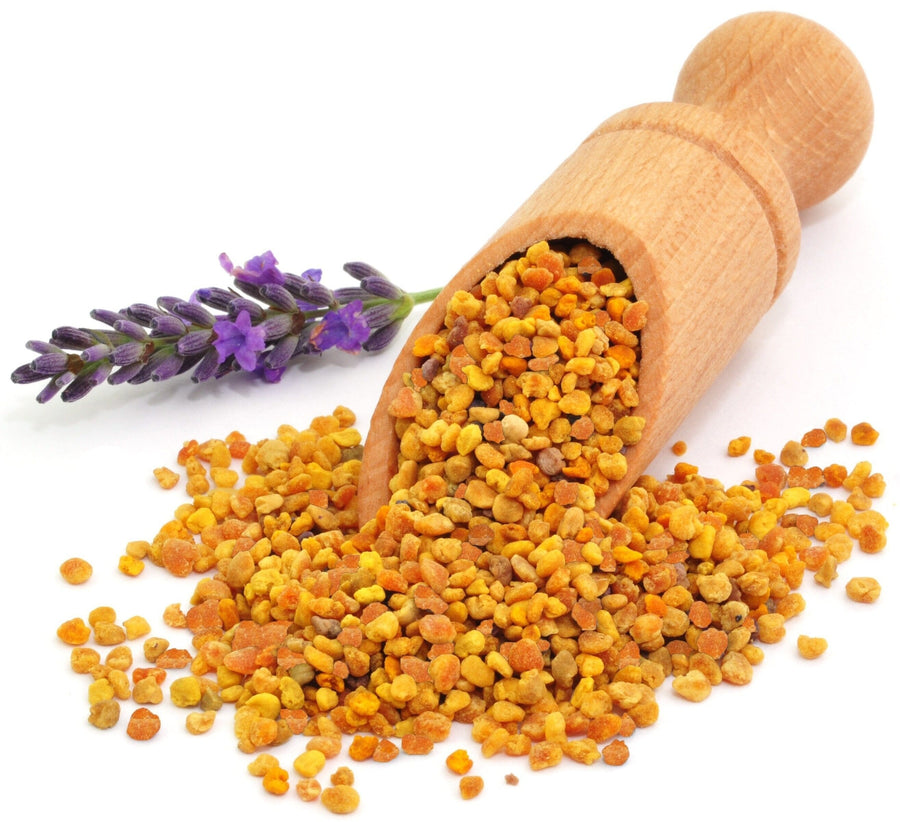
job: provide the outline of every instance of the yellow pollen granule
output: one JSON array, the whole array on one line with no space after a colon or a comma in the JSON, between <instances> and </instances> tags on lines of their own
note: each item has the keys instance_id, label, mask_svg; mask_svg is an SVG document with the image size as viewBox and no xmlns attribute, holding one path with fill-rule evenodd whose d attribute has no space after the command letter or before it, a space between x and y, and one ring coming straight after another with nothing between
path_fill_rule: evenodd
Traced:
<instances>
[{"instance_id":1,"label":"yellow pollen granule","mask_svg":"<svg viewBox=\"0 0 900 822\"><path fill-rule=\"evenodd\" d=\"M75 585L83 584L91 578L93 570L91 564L85 560L80 558L74 557L63 562L59 569L60 573L64 580L70 584Z\"/></svg>"}]
</instances>

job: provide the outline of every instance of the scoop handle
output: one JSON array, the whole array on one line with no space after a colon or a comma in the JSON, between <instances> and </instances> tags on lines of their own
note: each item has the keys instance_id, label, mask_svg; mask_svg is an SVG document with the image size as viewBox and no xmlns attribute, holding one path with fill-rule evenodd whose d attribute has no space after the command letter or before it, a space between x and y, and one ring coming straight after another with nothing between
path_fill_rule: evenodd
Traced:
<instances>
[{"instance_id":1,"label":"scoop handle","mask_svg":"<svg viewBox=\"0 0 900 822\"><path fill-rule=\"evenodd\" d=\"M742 126L769 149L791 186L798 210L817 204L839 189L853 174L866 152L873 129L873 98L864 71L850 49L829 30L807 18L780 12L761 12L742 15L719 26L696 46L681 68L672 100L703 106Z\"/></svg>"}]
</instances>

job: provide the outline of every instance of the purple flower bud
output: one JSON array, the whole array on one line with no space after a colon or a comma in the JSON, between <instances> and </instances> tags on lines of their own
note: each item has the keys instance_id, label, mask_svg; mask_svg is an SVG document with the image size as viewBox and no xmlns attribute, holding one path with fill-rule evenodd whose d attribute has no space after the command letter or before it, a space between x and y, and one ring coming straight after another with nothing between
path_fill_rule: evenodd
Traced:
<instances>
[{"instance_id":1,"label":"purple flower bud","mask_svg":"<svg viewBox=\"0 0 900 822\"><path fill-rule=\"evenodd\" d=\"M130 384L141 384L149 381L152 377L154 372L163 362L171 357L173 353L171 346L165 346L155 350L143 364L141 368L126 381Z\"/></svg>"},{"instance_id":2,"label":"purple flower bud","mask_svg":"<svg viewBox=\"0 0 900 822\"><path fill-rule=\"evenodd\" d=\"M38 354L55 353L62 353L60 348L52 342L48 342L36 340L31 340L26 343L25 348Z\"/></svg>"},{"instance_id":3,"label":"purple flower bud","mask_svg":"<svg viewBox=\"0 0 900 822\"><path fill-rule=\"evenodd\" d=\"M129 337L134 340L140 340L147 341L149 338L144 328L135 322L127 319L123 319L117 321L113 326L115 330Z\"/></svg>"},{"instance_id":4,"label":"purple flower bud","mask_svg":"<svg viewBox=\"0 0 900 822\"><path fill-rule=\"evenodd\" d=\"M234 297L228 308L229 318L234 321L241 312L246 312L254 322L261 320L265 314L265 310L255 302L241 297Z\"/></svg>"},{"instance_id":5,"label":"purple flower bud","mask_svg":"<svg viewBox=\"0 0 900 822\"><path fill-rule=\"evenodd\" d=\"M166 380L180 373L182 366L184 362L184 358L179 354L172 352L162 359L160 363L153 369L151 378L154 382Z\"/></svg>"},{"instance_id":6,"label":"purple flower bud","mask_svg":"<svg viewBox=\"0 0 900 822\"><path fill-rule=\"evenodd\" d=\"M76 379L63 391L60 397L63 402L73 402L83 398L95 386L86 379Z\"/></svg>"},{"instance_id":7,"label":"purple flower bud","mask_svg":"<svg viewBox=\"0 0 900 822\"><path fill-rule=\"evenodd\" d=\"M293 326L294 316L281 314L270 317L258 324L257 328L261 331L263 337L267 342L279 339L290 332Z\"/></svg>"},{"instance_id":8,"label":"purple flower bud","mask_svg":"<svg viewBox=\"0 0 900 822\"><path fill-rule=\"evenodd\" d=\"M54 376L68 370L69 356L62 352L57 353L51 352L39 356L31 362L30 367L37 373L43 376Z\"/></svg>"},{"instance_id":9,"label":"purple flower bud","mask_svg":"<svg viewBox=\"0 0 900 822\"><path fill-rule=\"evenodd\" d=\"M107 325L114 327L117 322L130 320L124 314L104 309L95 309L90 312L90 316L94 319Z\"/></svg>"},{"instance_id":10,"label":"purple flower bud","mask_svg":"<svg viewBox=\"0 0 900 822\"><path fill-rule=\"evenodd\" d=\"M274 370L283 369L287 363L295 353L299 339L297 335L290 335L290 334L281 338L272 348L264 358L263 365L266 369L274 371Z\"/></svg>"},{"instance_id":11,"label":"purple flower bud","mask_svg":"<svg viewBox=\"0 0 900 822\"><path fill-rule=\"evenodd\" d=\"M149 326L154 318L158 316L162 313L159 309L149 305L141 303L137 303L129 306L121 312L134 321L144 326Z\"/></svg>"},{"instance_id":12,"label":"purple flower bud","mask_svg":"<svg viewBox=\"0 0 900 822\"><path fill-rule=\"evenodd\" d=\"M274 384L280 382L282 376L286 368L278 368L272 369L265 366L257 369L256 373L261 374L266 382Z\"/></svg>"},{"instance_id":13,"label":"purple flower bud","mask_svg":"<svg viewBox=\"0 0 900 822\"><path fill-rule=\"evenodd\" d=\"M303 282L302 287L298 287L299 295L299 299L313 306L329 307L334 305L337 301L332 290L321 284L313 281Z\"/></svg>"},{"instance_id":14,"label":"purple flower bud","mask_svg":"<svg viewBox=\"0 0 900 822\"><path fill-rule=\"evenodd\" d=\"M370 328L377 330L393 321L396 307L393 303L383 303L367 308L363 312L363 316Z\"/></svg>"},{"instance_id":15,"label":"purple flower bud","mask_svg":"<svg viewBox=\"0 0 900 822\"><path fill-rule=\"evenodd\" d=\"M86 330L69 326L62 326L55 329L51 334L51 343L67 348L74 349L83 349L88 347L95 343L96 339Z\"/></svg>"},{"instance_id":16,"label":"purple flower bud","mask_svg":"<svg viewBox=\"0 0 900 822\"><path fill-rule=\"evenodd\" d=\"M299 275L288 273L284 274L283 286L289 290L295 297L301 298L303 294L303 290L309 282L320 283L322 274L321 269L310 269Z\"/></svg>"},{"instance_id":17,"label":"purple flower bud","mask_svg":"<svg viewBox=\"0 0 900 822\"><path fill-rule=\"evenodd\" d=\"M75 379L75 374L71 372L65 372L55 379L51 380L47 384L39 393L36 398L38 403L44 404L51 399Z\"/></svg>"},{"instance_id":18,"label":"purple flower bud","mask_svg":"<svg viewBox=\"0 0 900 822\"><path fill-rule=\"evenodd\" d=\"M46 379L47 375L41 374L37 372L32 368L29 362L18 367L12 372L11 377L12 382L16 384L28 384Z\"/></svg>"},{"instance_id":19,"label":"purple flower bud","mask_svg":"<svg viewBox=\"0 0 900 822\"><path fill-rule=\"evenodd\" d=\"M176 347L179 354L187 357L204 353L210 344L214 335L211 330L201 330L188 333L177 342Z\"/></svg>"},{"instance_id":20,"label":"purple flower bud","mask_svg":"<svg viewBox=\"0 0 900 822\"><path fill-rule=\"evenodd\" d=\"M259 291L262 298L272 306L282 311L290 313L295 313L299 310L296 299L284 286L276 284L267 284L260 287Z\"/></svg>"},{"instance_id":21,"label":"purple flower bud","mask_svg":"<svg viewBox=\"0 0 900 822\"><path fill-rule=\"evenodd\" d=\"M308 323L301 328L298 335L298 339L294 354L295 357L303 355L317 354L321 353L311 344L312 333L319 323Z\"/></svg>"},{"instance_id":22,"label":"purple flower bud","mask_svg":"<svg viewBox=\"0 0 900 822\"><path fill-rule=\"evenodd\" d=\"M143 362L137 361L119 368L108 376L107 381L110 385L119 385L130 381L145 367Z\"/></svg>"},{"instance_id":23,"label":"purple flower bud","mask_svg":"<svg viewBox=\"0 0 900 822\"><path fill-rule=\"evenodd\" d=\"M364 301L368 299L371 295L365 289L358 287L342 287L334 290L334 297L339 303L344 304L357 300Z\"/></svg>"},{"instance_id":24,"label":"purple flower bud","mask_svg":"<svg viewBox=\"0 0 900 822\"><path fill-rule=\"evenodd\" d=\"M106 381L112 369L112 363L101 363L93 372L90 376L90 381L94 387Z\"/></svg>"},{"instance_id":25,"label":"purple flower bud","mask_svg":"<svg viewBox=\"0 0 900 822\"><path fill-rule=\"evenodd\" d=\"M194 292L193 297L200 302L210 307L220 310L228 310L230 304L235 297L234 293L225 289L213 287L199 289Z\"/></svg>"},{"instance_id":26,"label":"purple flower bud","mask_svg":"<svg viewBox=\"0 0 900 822\"><path fill-rule=\"evenodd\" d=\"M141 342L129 342L118 346L110 353L109 357L112 364L118 366L125 366L142 361L147 348L147 343Z\"/></svg>"},{"instance_id":27,"label":"purple flower bud","mask_svg":"<svg viewBox=\"0 0 900 822\"><path fill-rule=\"evenodd\" d=\"M101 363L97 368L90 371L79 374L63 391L60 398L65 402L73 402L83 398L88 392L106 380L112 368L112 364L108 363Z\"/></svg>"},{"instance_id":28,"label":"purple flower bud","mask_svg":"<svg viewBox=\"0 0 900 822\"><path fill-rule=\"evenodd\" d=\"M196 383L206 381L214 375L218 366L218 353L214 347L206 353L195 368L191 376L191 380Z\"/></svg>"},{"instance_id":29,"label":"purple flower bud","mask_svg":"<svg viewBox=\"0 0 900 822\"><path fill-rule=\"evenodd\" d=\"M181 320L174 316L169 314L161 314L152 321L151 326L153 336L181 336L187 331L187 327Z\"/></svg>"},{"instance_id":30,"label":"purple flower bud","mask_svg":"<svg viewBox=\"0 0 900 822\"><path fill-rule=\"evenodd\" d=\"M342 269L356 279L361 280L370 277L384 277L379 271L369 264L362 262L347 262Z\"/></svg>"},{"instance_id":31,"label":"purple flower bud","mask_svg":"<svg viewBox=\"0 0 900 822\"><path fill-rule=\"evenodd\" d=\"M404 293L401 289L385 278L380 276L371 276L365 278L361 281L363 289L370 294L374 296L395 300L401 297Z\"/></svg>"},{"instance_id":32,"label":"purple flower bud","mask_svg":"<svg viewBox=\"0 0 900 822\"><path fill-rule=\"evenodd\" d=\"M157 299L157 304L160 309L165 312L171 312L173 306L183 301L181 298L170 296L162 296Z\"/></svg>"},{"instance_id":33,"label":"purple flower bud","mask_svg":"<svg viewBox=\"0 0 900 822\"><path fill-rule=\"evenodd\" d=\"M171 306L170 312L187 323L198 325L205 328L211 328L217 319L205 308L201 304L185 301L180 301Z\"/></svg>"},{"instance_id":34,"label":"purple flower bud","mask_svg":"<svg viewBox=\"0 0 900 822\"><path fill-rule=\"evenodd\" d=\"M255 299L261 299L260 292L260 288L257 284L244 281L245 280L235 279L234 284L237 290Z\"/></svg>"},{"instance_id":35,"label":"purple flower bud","mask_svg":"<svg viewBox=\"0 0 900 822\"><path fill-rule=\"evenodd\" d=\"M382 350L387 347L397 334L402 324L402 321L396 321L374 331L362 346L363 350L369 353L375 353Z\"/></svg>"},{"instance_id":36,"label":"purple flower bud","mask_svg":"<svg viewBox=\"0 0 900 822\"><path fill-rule=\"evenodd\" d=\"M241 369L235 358L229 358L218 364L213 376L216 380L227 375L227 374L240 371Z\"/></svg>"},{"instance_id":37,"label":"purple flower bud","mask_svg":"<svg viewBox=\"0 0 900 822\"><path fill-rule=\"evenodd\" d=\"M98 361L108 357L112 349L107 344L98 343L83 350L80 357L86 362L89 363Z\"/></svg>"}]
</instances>

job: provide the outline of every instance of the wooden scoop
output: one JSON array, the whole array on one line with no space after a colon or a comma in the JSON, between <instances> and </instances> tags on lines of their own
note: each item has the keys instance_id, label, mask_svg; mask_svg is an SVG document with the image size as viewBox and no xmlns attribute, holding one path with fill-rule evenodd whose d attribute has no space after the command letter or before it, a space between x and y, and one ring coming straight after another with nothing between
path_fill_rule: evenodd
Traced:
<instances>
[{"instance_id":1,"label":"wooden scoop","mask_svg":"<svg viewBox=\"0 0 900 822\"><path fill-rule=\"evenodd\" d=\"M625 269L637 298L650 303L646 326L642 332L638 414L647 420L640 444L627 448L628 474L598 500L597 510L605 517L657 454L786 285L796 264L800 238L799 209L814 205L838 189L855 171L867 148L872 129L873 107L868 81L855 57L832 33L807 19L784 13L752 13L728 21L699 43L683 65L672 102L640 105L621 112L600 125L525 202L448 284L421 318L396 361L371 420L359 484L359 521L366 522L390 499L389 481L397 470L398 441L387 408L417 361L411 346L419 336L442 329L448 299L458 290L469 290L508 259L538 241L577 238L609 250Z\"/></svg>"}]
</instances>

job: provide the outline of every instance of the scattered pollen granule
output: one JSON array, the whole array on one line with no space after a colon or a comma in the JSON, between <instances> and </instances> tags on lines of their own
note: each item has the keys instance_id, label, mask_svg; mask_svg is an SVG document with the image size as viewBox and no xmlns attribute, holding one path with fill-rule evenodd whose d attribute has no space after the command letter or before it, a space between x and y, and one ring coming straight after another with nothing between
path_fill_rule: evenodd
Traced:
<instances>
[{"instance_id":1,"label":"scattered pollen granule","mask_svg":"<svg viewBox=\"0 0 900 822\"><path fill-rule=\"evenodd\" d=\"M355 775L352 769L347 766L339 766L329 778L330 783L333 785L353 785L355 780Z\"/></svg>"},{"instance_id":2,"label":"scattered pollen granule","mask_svg":"<svg viewBox=\"0 0 900 822\"><path fill-rule=\"evenodd\" d=\"M824 430L829 440L836 442L842 442L846 438L848 429L846 424L838 418L829 418L824 425Z\"/></svg>"},{"instance_id":3,"label":"scattered pollen granule","mask_svg":"<svg viewBox=\"0 0 900 822\"><path fill-rule=\"evenodd\" d=\"M826 640L820 637L811 637L804 635L799 635L797 642L798 650L801 656L806 659L815 659L822 655L827 649L828 644Z\"/></svg>"},{"instance_id":4,"label":"scattered pollen granule","mask_svg":"<svg viewBox=\"0 0 900 822\"><path fill-rule=\"evenodd\" d=\"M473 762L468 754L465 750L459 749L449 755L446 760L447 767L454 773L460 775L466 774L473 767Z\"/></svg>"},{"instance_id":5,"label":"scattered pollen granule","mask_svg":"<svg viewBox=\"0 0 900 822\"><path fill-rule=\"evenodd\" d=\"M732 457L743 456L749 451L751 444L751 438L748 436L741 436L730 441L727 450L728 455Z\"/></svg>"},{"instance_id":6,"label":"scattered pollen granule","mask_svg":"<svg viewBox=\"0 0 900 822\"><path fill-rule=\"evenodd\" d=\"M322 770L326 763L326 757L320 750L307 750L296 758L293 763L294 770L302 777L307 778L311 778L318 775Z\"/></svg>"},{"instance_id":7,"label":"scattered pollen granule","mask_svg":"<svg viewBox=\"0 0 900 822\"><path fill-rule=\"evenodd\" d=\"M269 793L278 796L284 795L289 789L289 775L285 769L278 767L273 767L266 771L262 779L263 788Z\"/></svg>"},{"instance_id":8,"label":"scattered pollen granule","mask_svg":"<svg viewBox=\"0 0 900 822\"><path fill-rule=\"evenodd\" d=\"M484 787L484 781L482 777L478 776L462 776L459 782L459 789L462 800L470 800L478 796L482 791Z\"/></svg>"},{"instance_id":9,"label":"scattered pollen granule","mask_svg":"<svg viewBox=\"0 0 900 822\"><path fill-rule=\"evenodd\" d=\"M80 617L76 617L61 624L57 630L57 636L65 643L71 645L83 645L88 641L91 635L91 629Z\"/></svg>"},{"instance_id":10,"label":"scattered pollen granule","mask_svg":"<svg viewBox=\"0 0 900 822\"><path fill-rule=\"evenodd\" d=\"M167 490L174 488L178 483L180 478L177 473L166 467L160 467L153 470L153 473L160 487Z\"/></svg>"},{"instance_id":11,"label":"scattered pollen granule","mask_svg":"<svg viewBox=\"0 0 900 822\"><path fill-rule=\"evenodd\" d=\"M145 567L145 563L141 559L125 554L120 557L118 564L119 571L126 576L135 577L140 575L143 571Z\"/></svg>"},{"instance_id":12,"label":"scattered pollen granule","mask_svg":"<svg viewBox=\"0 0 900 822\"><path fill-rule=\"evenodd\" d=\"M317 800L320 796L322 792L322 787L320 782L314 778L305 778L299 780L296 784L296 791L300 799L305 802L311 802Z\"/></svg>"},{"instance_id":13,"label":"scattered pollen granule","mask_svg":"<svg viewBox=\"0 0 900 822\"><path fill-rule=\"evenodd\" d=\"M102 730L106 730L116 725L120 716L120 704L114 699L106 699L91 704L88 721L95 727Z\"/></svg>"},{"instance_id":14,"label":"scattered pollen granule","mask_svg":"<svg viewBox=\"0 0 900 822\"><path fill-rule=\"evenodd\" d=\"M356 789L350 785L341 784L327 787L321 792L320 801L327 810L335 814L347 814L351 813L357 809L360 803L360 796Z\"/></svg>"},{"instance_id":15,"label":"scattered pollen granule","mask_svg":"<svg viewBox=\"0 0 900 822\"><path fill-rule=\"evenodd\" d=\"M91 578L93 569L90 563L83 559L75 557L67 560L60 567L60 574L65 581L72 585L78 585L83 584Z\"/></svg>"},{"instance_id":16,"label":"scattered pollen granule","mask_svg":"<svg viewBox=\"0 0 900 822\"><path fill-rule=\"evenodd\" d=\"M602 757L604 762L609 765L616 766L624 765L630 756L630 752L627 745L623 740L617 739L605 746L602 750Z\"/></svg>"},{"instance_id":17,"label":"scattered pollen granule","mask_svg":"<svg viewBox=\"0 0 900 822\"><path fill-rule=\"evenodd\" d=\"M188 732L194 735L200 735L209 731L213 726L217 714L215 710L209 710L192 712L187 715L185 721L185 726Z\"/></svg>"},{"instance_id":18,"label":"scattered pollen granule","mask_svg":"<svg viewBox=\"0 0 900 822\"><path fill-rule=\"evenodd\" d=\"M806 465L808 461L808 454L799 441L791 440L784 445L779 458L781 463L788 467L793 467L797 466L801 467Z\"/></svg>"},{"instance_id":19,"label":"scattered pollen granule","mask_svg":"<svg viewBox=\"0 0 900 822\"><path fill-rule=\"evenodd\" d=\"M135 740L144 741L152 738L159 732L161 725L161 721L158 715L145 708L142 707L135 710L130 717L127 727L127 732L128 736Z\"/></svg>"},{"instance_id":20,"label":"scattered pollen granule","mask_svg":"<svg viewBox=\"0 0 900 822\"><path fill-rule=\"evenodd\" d=\"M273 768L280 767L278 759L272 754L265 753L257 755L247 766L247 770L252 776L263 777L267 772Z\"/></svg>"},{"instance_id":21,"label":"scattered pollen granule","mask_svg":"<svg viewBox=\"0 0 900 822\"><path fill-rule=\"evenodd\" d=\"M851 437L851 441L856 445L873 445L878 439L879 433L872 425L867 422L862 422L853 426L850 431Z\"/></svg>"},{"instance_id":22,"label":"scattered pollen granule","mask_svg":"<svg viewBox=\"0 0 900 822\"><path fill-rule=\"evenodd\" d=\"M879 597L881 593L881 586L873 577L854 577L848 581L845 587L847 595L850 599L856 602L869 604L875 602Z\"/></svg>"},{"instance_id":23,"label":"scattered pollen granule","mask_svg":"<svg viewBox=\"0 0 900 822\"><path fill-rule=\"evenodd\" d=\"M827 440L827 435L824 429L816 428L817 429L812 429L804 434L800 441L801 446L817 448L825 444Z\"/></svg>"},{"instance_id":24,"label":"scattered pollen granule","mask_svg":"<svg viewBox=\"0 0 900 822\"><path fill-rule=\"evenodd\" d=\"M95 669L100 664L101 658L99 652L92 648L80 647L73 647L70 657L70 664L73 671L82 674L89 673Z\"/></svg>"},{"instance_id":25,"label":"scattered pollen granule","mask_svg":"<svg viewBox=\"0 0 900 822\"><path fill-rule=\"evenodd\" d=\"M150 633L151 628L147 620L140 616L134 616L123 621L122 625L125 631L127 640L133 640L145 636Z\"/></svg>"}]
</instances>

